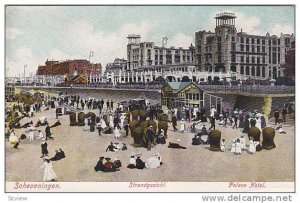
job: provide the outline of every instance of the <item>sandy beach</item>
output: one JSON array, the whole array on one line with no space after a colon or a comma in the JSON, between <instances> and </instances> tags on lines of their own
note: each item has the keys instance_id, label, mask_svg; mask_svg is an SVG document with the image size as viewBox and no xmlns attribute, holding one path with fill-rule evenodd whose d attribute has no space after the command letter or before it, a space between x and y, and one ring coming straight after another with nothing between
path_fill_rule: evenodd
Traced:
<instances>
[{"instance_id":1,"label":"sandy beach","mask_svg":"<svg viewBox=\"0 0 300 203\"><path fill-rule=\"evenodd\" d=\"M295 154L294 141L294 125L285 125L286 134L279 134L276 132L275 140L276 148L272 150L263 150L252 155L244 151L241 155L235 155L230 152L230 141L235 138L240 137L241 133L239 129L235 129L216 126L222 133L222 138L226 139L226 144L227 152L213 152L208 149L209 145L191 146L191 140L194 135L191 133L182 133L174 132L169 123L168 141L175 142L177 138L181 139L181 145L187 147L187 149L170 149L165 145L157 145L149 151L145 148L135 148L132 146L133 140L130 136L125 138L123 129L120 131L122 135L119 140L115 140L113 135L107 135L99 136L97 130L94 132L88 132L88 126L80 127L73 127L69 126L69 116L64 115L59 117L62 125L51 129L53 134L54 140L48 140L48 145L49 157L54 156L55 149L62 148L66 154L66 158L58 161L53 161L53 168L57 175L57 181L62 182L98 182L159 181L168 181L211 182L215 181L220 182L226 181L249 182L253 181L282 182L291 182L295 180L294 161ZM41 140L35 140L31 142L27 139L20 143L19 149L13 149L12 145L6 141L5 151L6 153L6 181L42 181L43 173L41 154ZM130 154L139 152L143 154L141 158L144 162L150 157L154 156L157 151L161 154L163 165L157 169L146 169L142 170L125 168L129 162ZM116 156L121 160L122 166L120 171L113 173L95 173L94 168L100 156L109 157L113 160ZM21 125L32 120L35 125L39 117L46 116L51 126L56 120L55 115L55 109L51 109L37 113L35 117L20 120ZM106 148L111 141L121 143L125 143L129 146L127 151L112 152L105 152ZM26 130L24 128L15 130L18 137ZM86 108L85 113L92 111L98 114L98 110L87 110ZM46 127L38 127L43 133ZM211 124L207 123L207 129Z\"/></svg>"}]
</instances>

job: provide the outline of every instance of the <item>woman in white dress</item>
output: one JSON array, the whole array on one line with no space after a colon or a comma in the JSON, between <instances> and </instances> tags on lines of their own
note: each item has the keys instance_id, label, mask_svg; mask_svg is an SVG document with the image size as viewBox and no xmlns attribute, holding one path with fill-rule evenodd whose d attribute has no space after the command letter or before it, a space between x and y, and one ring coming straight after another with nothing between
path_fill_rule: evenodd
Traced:
<instances>
[{"instance_id":1,"label":"woman in white dress","mask_svg":"<svg viewBox=\"0 0 300 203\"><path fill-rule=\"evenodd\" d=\"M180 123L180 131L182 134L185 130L185 122L183 118Z\"/></svg>"},{"instance_id":2,"label":"woman in white dress","mask_svg":"<svg viewBox=\"0 0 300 203\"><path fill-rule=\"evenodd\" d=\"M222 139L221 141L220 148L222 152L225 152L226 150L225 143L225 139Z\"/></svg>"},{"instance_id":3,"label":"woman in white dress","mask_svg":"<svg viewBox=\"0 0 300 203\"><path fill-rule=\"evenodd\" d=\"M126 115L125 117L125 113L121 113L120 120L120 124L121 130L124 126L124 122Z\"/></svg>"},{"instance_id":4,"label":"woman in white dress","mask_svg":"<svg viewBox=\"0 0 300 203\"><path fill-rule=\"evenodd\" d=\"M236 142L236 155L241 155L241 146L240 139L237 139Z\"/></svg>"},{"instance_id":5,"label":"woman in white dress","mask_svg":"<svg viewBox=\"0 0 300 203\"><path fill-rule=\"evenodd\" d=\"M256 151L256 147L254 142L252 138L250 138L249 145L249 153L253 155Z\"/></svg>"},{"instance_id":6,"label":"woman in white dress","mask_svg":"<svg viewBox=\"0 0 300 203\"><path fill-rule=\"evenodd\" d=\"M246 149L246 140L243 134L242 134L240 138L238 139L240 139L241 149L242 151Z\"/></svg>"},{"instance_id":7,"label":"woman in white dress","mask_svg":"<svg viewBox=\"0 0 300 203\"><path fill-rule=\"evenodd\" d=\"M231 146L231 152L235 154L236 152L236 140L233 140Z\"/></svg>"},{"instance_id":8,"label":"woman in white dress","mask_svg":"<svg viewBox=\"0 0 300 203\"><path fill-rule=\"evenodd\" d=\"M157 168L161 165L161 162L159 153L158 153L154 156L156 157L150 157L145 164L146 168L152 169Z\"/></svg>"},{"instance_id":9,"label":"woman in white dress","mask_svg":"<svg viewBox=\"0 0 300 203\"><path fill-rule=\"evenodd\" d=\"M44 159L44 164L40 167L43 168L44 168L44 172L43 181L51 181L55 180L56 176L57 177L55 172L54 172L52 168L53 168L52 163L50 160L51 159L45 158Z\"/></svg>"},{"instance_id":10,"label":"woman in white dress","mask_svg":"<svg viewBox=\"0 0 300 203\"><path fill-rule=\"evenodd\" d=\"M115 127L114 131L114 135L115 139L121 138L120 137L121 135L118 128L119 127Z\"/></svg>"},{"instance_id":11,"label":"woman in white dress","mask_svg":"<svg viewBox=\"0 0 300 203\"><path fill-rule=\"evenodd\" d=\"M113 120L113 116L111 114L109 117L109 127L112 127L112 129L114 125Z\"/></svg>"},{"instance_id":12,"label":"woman in white dress","mask_svg":"<svg viewBox=\"0 0 300 203\"><path fill-rule=\"evenodd\" d=\"M261 119L258 117L255 118L256 120L255 128L256 126L261 132Z\"/></svg>"}]
</instances>

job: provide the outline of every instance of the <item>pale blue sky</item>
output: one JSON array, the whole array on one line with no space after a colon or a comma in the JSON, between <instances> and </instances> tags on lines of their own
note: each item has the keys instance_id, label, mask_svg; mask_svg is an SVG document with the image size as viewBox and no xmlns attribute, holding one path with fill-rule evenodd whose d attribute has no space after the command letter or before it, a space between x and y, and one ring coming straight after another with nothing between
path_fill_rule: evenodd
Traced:
<instances>
[{"instance_id":1,"label":"pale blue sky","mask_svg":"<svg viewBox=\"0 0 300 203\"><path fill-rule=\"evenodd\" d=\"M43 64L47 58L60 60L78 58L87 58L90 50L94 51L95 55L92 59L93 62L101 62L103 66L112 61L116 57L126 58L126 36L133 33L141 35L142 40L153 41L159 45L163 36L169 37L168 46L179 46L188 47L192 42L194 45L194 32L201 30L209 30L213 31L215 25L213 17L220 12L228 11L236 13L237 17L237 29L242 29L248 33L265 35L267 31L271 34L289 33L290 34L294 32L294 6L68 6L50 7L45 6L41 7L33 6L10 6L6 8L6 65L10 69L6 72L10 75L18 75L23 69L25 63L28 67L28 72L34 72L37 68L38 64Z\"/></svg>"}]
</instances>

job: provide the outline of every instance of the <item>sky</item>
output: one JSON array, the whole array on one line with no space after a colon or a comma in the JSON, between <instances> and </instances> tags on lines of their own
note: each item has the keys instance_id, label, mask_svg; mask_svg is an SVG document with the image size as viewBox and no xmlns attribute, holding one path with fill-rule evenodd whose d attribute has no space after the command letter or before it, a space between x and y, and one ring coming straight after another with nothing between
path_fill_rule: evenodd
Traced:
<instances>
[{"instance_id":1,"label":"sky","mask_svg":"<svg viewBox=\"0 0 300 203\"><path fill-rule=\"evenodd\" d=\"M115 58L126 58L126 49L127 41L126 37L130 34L139 34L141 37L141 41L150 41L160 46L162 42L162 37L168 37L168 46L182 47L187 48L192 43L194 44L195 32L203 30L209 31L214 31L215 25L214 17L217 13L224 12L233 12L237 15L236 24L237 30L252 34L265 35L268 31L271 35L290 34L294 33L295 14L293 6L284 6L279 6L7 6L5 13L5 21L6 37L5 41L6 67L6 76L23 76L24 66L26 63L26 77L31 73L35 73L39 65L43 65L46 60L89 59L89 55L90 51L94 52L94 56L90 60L95 63L101 63L104 68L107 63L113 62Z\"/></svg>"}]
</instances>

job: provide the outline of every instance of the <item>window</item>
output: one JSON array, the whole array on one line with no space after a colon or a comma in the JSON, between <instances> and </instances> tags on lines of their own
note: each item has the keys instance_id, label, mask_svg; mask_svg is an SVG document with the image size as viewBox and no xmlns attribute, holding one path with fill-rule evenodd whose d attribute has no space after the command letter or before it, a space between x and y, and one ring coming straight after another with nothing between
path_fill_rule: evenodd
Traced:
<instances>
[{"instance_id":1,"label":"window","mask_svg":"<svg viewBox=\"0 0 300 203\"><path fill-rule=\"evenodd\" d=\"M196 100L200 100L200 95L198 94L196 94Z\"/></svg>"},{"instance_id":2,"label":"window","mask_svg":"<svg viewBox=\"0 0 300 203\"><path fill-rule=\"evenodd\" d=\"M189 94L186 93L186 100L190 99L189 98Z\"/></svg>"},{"instance_id":3,"label":"window","mask_svg":"<svg viewBox=\"0 0 300 203\"><path fill-rule=\"evenodd\" d=\"M241 43L244 43L244 39L245 38L241 37Z\"/></svg>"},{"instance_id":4,"label":"window","mask_svg":"<svg viewBox=\"0 0 300 203\"><path fill-rule=\"evenodd\" d=\"M260 39L257 39L257 44L260 44Z\"/></svg>"},{"instance_id":5,"label":"window","mask_svg":"<svg viewBox=\"0 0 300 203\"><path fill-rule=\"evenodd\" d=\"M265 45L265 39L263 39L262 42L263 45Z\"/></svg>"},{"instance_id":6,"label":"window","mask_svg":"<svg viewBox=\"0 0 300 203\"><path fill-rule=\"evenodd\" d=\"M237 55L233 54L231 56L231 62L236 62L236 56Z\"/></svg>"},{"instance_id":7,"label":"window","mask_svg":"<svg viewBox=\"0 0 300 203\"><path fill-rule=\"evenodd\" d=\"M252 46L252 52L255 52L255 46Z\"/></svg>"},{"instance_id":8,"label":"window","mask_svg":"<svg viewBox=\"0 0 300 203\"><path fill-rule=\"evenodd\" d=\"M252 66L251 71L251 76L255 76L255 68L256 67Z\"/></svg>"},{"instance_id":9,"label":"window","mask_svg":"<svg viewBox=\"0 0 300 203\"><path fill-rule=\"evenodd\" d=\"M235 37L232 37L232 41L235 41Z\"/></svg>"},{"instance_id":10,"label":"window","mask_svg":"<svg viewBox=\"0 0 300 203\"><path fill-rule=\"evenodd\" d=\"M257 69L256 76L260 76L260 67L257 67Z\"/></svg>"},{"instance_id":11,"label":"window","mask_svg":"<svg viewBox=\"0 0 300 203\"><path fill-rule=\"evenodd\" d=\"M253 37L251 42L252 42L253 45L255 43L255 39Z\"/></svg>"},{"instance_id":12,"label":"window","mask_svg":"<svg viewBox=\"0 0 300 203\"><path fill-rule=\"evenodd\" d=\"M260 58L257 58L257 64L260 64Z\"/></svg>"},{"instance_id":13,"label":"window","mask_svg":"<svg viewBox=\"0 0 300 203\"><path fill-rule=\"evenodd\" d=\"M249 56L247 54L246 59L246 63L249 63Z\"/></svg>"},{"instance_id":14,"label":"window","mask_svg":"<svg viewBox=\"0 0 300 203\"><path fill-rule=\"evenodd\" d=\"M244 56L241 56L241 62L244 62Z\"/></svg>"},{"instance_id":15,"label":"window","mask_svg":"<svg viewBox=\"0 0 300 203\"><path fill-rule=\"evenodd\" d=\"M187 94L189 95L189 100L192 100L192 94L191 93Z\"/></svg>"},{"instance_id":16,"label":"window","mask_svg":"<svg viewBox=\"0 0 300 203\"><path fill-rule=\"evenodd\" d=\"M260 46L257 46L257 52L260 53Z\"/></svg>"},{"instance_id":17,"label":"window","mask_svg":"<svg viewBox=\"0 0 300 203\"><path fill-rule=\"evenodd\" d=\"M246 66L246 75L249 75L249 66Z\"/></svg>"},{"instance_id":18,"label":"window","mask_svg":"<svg viewBox=\"0 0 300 203\"><path fill-rule=\"evenodd\" d=\"M262 46L262 52L265 53L265 46Z\"/></svg>"},{"instance_id":19,"label":"window","mask_svg":"<svg viewBox=\"0 0 300 203\"><path fill-rule=\"evenodd\" d=\"M280 45L280 39L278 39L277 42L278 45Z\"/></svg>"},{"instance_id":20,"label":"window","mask_svg":"<svg viewBox=\"0 0 300 203\"><path fill-rule=\"evenodd\" d=\"M249 44L249 38L246 38L246 43Z\"/></svg>"},{"instance_id":21,"label":"window","mask_svg":"<svg viewBox=\"0 0 300 203\"><path fill-rule=\"evenodd\" d=\"M262 70L262 77L265 77L265 67L263 65Z\"/></svg>"},{"instance_id":22,"label":"window","mask_svg":"<svg viewBox=\"0 0 300 203\"><path fill-rule=\"evenodd\" d=\"M255 58L256 57L252 56L252 63L255 63Z\"/></svg>"},{"instance_id":23,"label":"window","mask_svg":"<svg viewBox=\"0 0 300 203\"><path fill-rule=\"evenodd\" d=\"M241 66L240 70L240 74L242 74L243 76L244 72L244 66Z\"/></svg>"},{"instance_id":24,"label":"window","mask_svg":"<svg viewBox=\"0 0 300 203\"><path fill-rule=\"evenodd\" d=\"M249 52L249 45L246 45L246 51Z\"/></svg>"},{"instance_id":25,"label":"window","mask_svg":"<svg viewBox=\"0 0 300 203\"><path fill-rule=\"evenodd\" d=\"M263 56L262 61L263 64L265 64L265 56Z\"/></svg>"},{"instance_id":26,"label":"window","mask_svg":"<svg viewBox=\"0 0 300 203\"><path fill-rule=\"evenodd\" d=\"M241 45L240 47L241 51L244 51L244 45Z\"/></svg>"},{"instance_id":27,"label":"window","mask_svg":"<svg viewBox=\"0 0 300 203\"><path fill-rule=\"evenodd\" d=\"M232 51L236 51L236 44L234 43L232 43L231 46Z\"/></svg>"}]
</instances>

